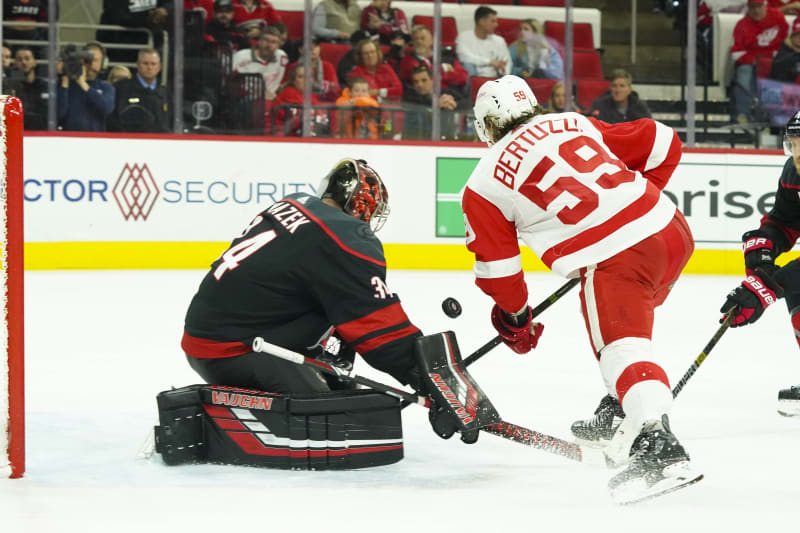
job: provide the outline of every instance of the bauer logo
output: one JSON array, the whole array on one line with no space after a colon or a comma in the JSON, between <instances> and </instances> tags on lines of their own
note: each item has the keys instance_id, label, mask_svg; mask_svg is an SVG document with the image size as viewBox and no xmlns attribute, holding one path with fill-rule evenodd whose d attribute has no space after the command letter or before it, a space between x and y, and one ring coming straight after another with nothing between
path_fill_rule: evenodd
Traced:
<instances>
[{"instance_id":1,"label":"bauer logo","mask_svg":"<svg viewBox=\"0 0 800 533\"><path fill-rule=\"evenodd\" d=\"M112 193L125 219L146 220L150 213L159 195L159 189L147 165L130 164L126 163L121 172L113 188Z\"/></svg>"}]
</instances>

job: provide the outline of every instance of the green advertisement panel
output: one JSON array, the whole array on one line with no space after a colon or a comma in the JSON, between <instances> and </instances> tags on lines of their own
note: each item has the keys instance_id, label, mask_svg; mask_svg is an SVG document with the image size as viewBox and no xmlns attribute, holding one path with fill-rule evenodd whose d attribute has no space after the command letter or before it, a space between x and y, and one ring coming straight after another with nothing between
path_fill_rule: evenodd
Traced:
<instances>
[{"instance_id":1,"label":"green advertisement panel","mask_svg":"<svg viewBox=\"0 0 800 533\"><path fill-rule=\"evenodd\" d=\"M479 158L437 158L436 163L436 237L455 237L464 238L465 230L460 202L463 189L468 179L478 162Z\"/></svg>"}]
</instances>

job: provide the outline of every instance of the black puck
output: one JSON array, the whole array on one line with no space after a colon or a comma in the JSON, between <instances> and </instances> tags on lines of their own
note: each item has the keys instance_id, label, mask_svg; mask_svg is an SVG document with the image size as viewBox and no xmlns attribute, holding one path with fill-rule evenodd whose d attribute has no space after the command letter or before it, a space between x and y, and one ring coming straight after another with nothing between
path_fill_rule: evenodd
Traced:
<instances>
[{"instance_id":1,"label":"black puck","mask_svg":"<svg viewBox=\"0 0 800 533\"><path fill-rule=\"evenodd\" d=\"M460 316L462 308L459 302L455 298L449 297L444 299L442 303L442 308L444 312L448 317L453 318Z\"/></svg>"}]
</instances>

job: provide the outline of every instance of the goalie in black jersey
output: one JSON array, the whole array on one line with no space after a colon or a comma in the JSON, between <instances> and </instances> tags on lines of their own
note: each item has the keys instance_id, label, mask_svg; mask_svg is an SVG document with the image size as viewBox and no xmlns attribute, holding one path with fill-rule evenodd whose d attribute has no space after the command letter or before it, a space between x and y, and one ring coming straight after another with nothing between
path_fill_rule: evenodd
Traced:
<instances>
[{"instance_id":1,"label":"goalie in black jersey","mask_svg":"<svg viewBox=\"0 0 800 533\"><path fill-rule=\"evenodd\" d=\"M375 235L389 216L388 193L379 175L363 160L346 159L338 163L320 183L319 197L301 193L289 195L258 214L213 264L189 305L181 345L192 368L210 384L284 394L324 394L341 385L327 379L311 366L297 364L251 350L255 336L275 345L345 367L351 367L356 351L371 365L419 391L422 387L414 345L421 332L408 318L397 295L387 288L385 260L382 245ZM446 411L435 407L430 410L433 429L445 439L459 428ZM333 356L324 348L340 342L340 350Z\"/></svg>"},{"instance_id":2,"label":"goalie in black jersey","mask_svg":"<svg viewBox=\"0 0 800 533\"><path fill-rule=\"evenodd\" d=\"M736 307L731 327L745 326L758 320L766 308L780 298L785 297L795 335L800 347L800 259L793 260L779 268L775 263L776 258L793 247L800 235L800 110L788 122L785 129L784 150L789 159L785 163L780 177L774 205L770 211L763 217L759 228L745 233L742 238L746 273L746 277L740 285L730 292L721 308L721 312L725 313ZM786 416L800 416L800 385L779 391L779 401L778 412Z\"/></svg>"}]
</instances>

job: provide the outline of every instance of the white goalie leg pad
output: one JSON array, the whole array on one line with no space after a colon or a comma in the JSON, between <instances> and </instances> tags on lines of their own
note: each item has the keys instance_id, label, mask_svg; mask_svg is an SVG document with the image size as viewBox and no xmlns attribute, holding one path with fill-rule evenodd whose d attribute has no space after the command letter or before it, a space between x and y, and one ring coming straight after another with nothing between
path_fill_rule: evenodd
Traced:
<instances>
[{"instance_id":1,"label":"white goalie leg pad","mask_svg":"<svg viewBox=\"0 0 800 533\"><path fill-rule=\"evenodd\" d=\"M609 394L619 399L630 425L638 428L645 420L658 419L664 414L668 414L672 404L672 395L664 370L652 359L652 343L649 339L629 337L617 340L605 346L601 352L600 369Z\"/></svg>"}]
</instances>

